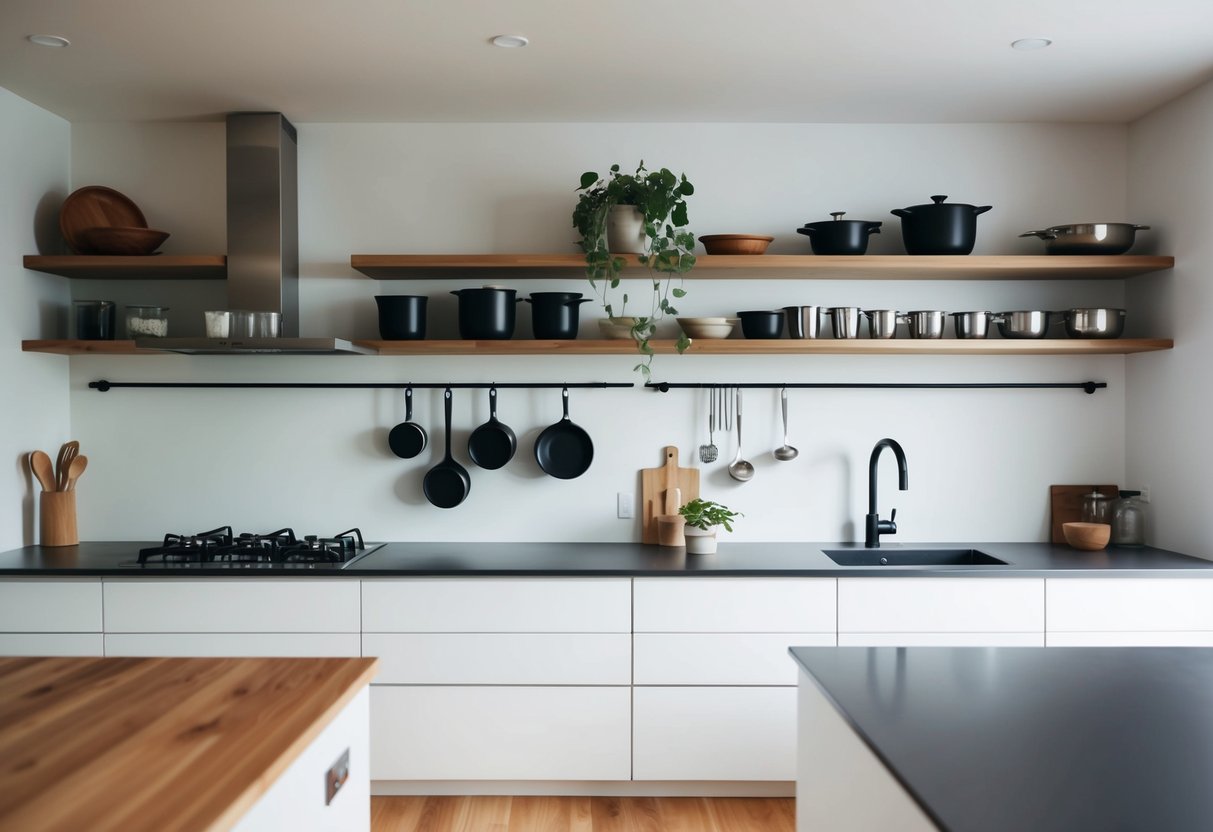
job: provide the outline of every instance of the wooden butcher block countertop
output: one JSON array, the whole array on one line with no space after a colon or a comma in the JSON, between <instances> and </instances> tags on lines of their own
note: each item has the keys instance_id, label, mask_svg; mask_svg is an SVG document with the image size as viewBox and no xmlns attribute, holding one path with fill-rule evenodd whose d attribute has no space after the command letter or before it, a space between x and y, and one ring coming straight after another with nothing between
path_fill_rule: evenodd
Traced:
<instances>
[{"instance_id":1,"label":"wooden butcher block countertop","mask_svg":"<svg viewBox=\"0 0 1213 832\"><path fill-rule=\"evenodd\" d=\"M244 814L332 719L375 675L377 659L2 658L0 668L0 830L207 830L227 828Z\"/></svg>"}]
</instances>

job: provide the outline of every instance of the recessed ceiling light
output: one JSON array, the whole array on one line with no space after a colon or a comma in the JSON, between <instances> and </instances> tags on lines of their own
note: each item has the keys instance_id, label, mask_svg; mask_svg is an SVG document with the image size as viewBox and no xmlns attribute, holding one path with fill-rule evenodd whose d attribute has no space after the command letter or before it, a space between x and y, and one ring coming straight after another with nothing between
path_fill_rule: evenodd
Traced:
<instances>
[{"instance_id":1,"label":"recessed ceiling light","mask_svg":"<svg viewBox=\"0 0 1213 832\"><path fill-rule=\"evenodd\" d=\"M1016 40L1011 43L1012 48L1019 50L1035 50L1042 49L1051 45L1053 41L1047 38L1024 38Z\"/></svg>"},{"instance_id":2,"label":"recessed ceiling light","mask_svg":"<svg viewBox=\"0 0 1213 832\"><path fill-rule=\"evenodd\" d=\"M529 39L523 35L515 34L505 34L496 36L491 39L491 43L497 47L508 48L520 48L528 45Z\"/></svg>"},{"instance_id":3,"label":"recessed ceiling light","mask_svg":"<svg viewBox=\"0 0 1213 832\"><path fill-rule=\"evenodd\" d=\"M70 46L70 41L66 38L55 35L46 35L36 34L27 36L27 39L32 43L39 46L59 48Z\"/></svg>"}]
</instances>

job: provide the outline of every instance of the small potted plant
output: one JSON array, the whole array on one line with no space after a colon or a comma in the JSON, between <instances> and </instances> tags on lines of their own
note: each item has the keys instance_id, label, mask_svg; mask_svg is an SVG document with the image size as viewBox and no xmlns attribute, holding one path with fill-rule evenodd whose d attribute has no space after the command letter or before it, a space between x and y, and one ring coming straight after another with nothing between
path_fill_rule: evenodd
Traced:
<instances>
[{"instance_id":1,"label":"small potted plant","mask_svg":"<svg viewBox=\"0 0 1213 832\"><path fill-rule=\"evenodd\" d=\"M657 323L667 315L677 315L670 299L685 297L683 285L673 286L673 278L691 270L695 263L695 237L688 229L687 207L684 198L694 193L694 188L685 175L677 176L669 170L648 171L642 161L634 174L621 174L619 165L613 165L605 178L594 172L583 173L580 182L578 203L573 212L573 224L581 235L580 245L585 255L586 274L610 321L621 322L628 299L626 292L617 313L611 300L611 291L617 289L626 260L618 254L636 253L641 264L648 267L652 282L652 300L649 314L626 319L631 335L647 360L635 368L649 379L653 350L649 343ZM676 344L679 354L689 347L690 341L683 333Z\"/></svg>"},{"instance_id":2,"label":"small potted plant","mask_svg":"<svg viewBox=\"0 0 1213 832\"><path fill-rule=\"evenodd\" d=\"M679 514L684 518L686 525L684 530L687 554L714 554L717 548L716 527L723 527L725 531L732 532L732 519L744 515L731 511L727 506L711 501L696 499L685 504L679 508Z\"/></svg>"}]
</instances>

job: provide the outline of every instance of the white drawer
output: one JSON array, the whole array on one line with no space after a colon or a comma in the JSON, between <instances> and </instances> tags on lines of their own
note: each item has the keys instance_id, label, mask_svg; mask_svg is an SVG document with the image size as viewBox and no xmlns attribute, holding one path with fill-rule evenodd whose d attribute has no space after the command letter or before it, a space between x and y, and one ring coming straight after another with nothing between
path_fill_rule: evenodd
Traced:
<instances>
[{"instance_id":1,"label":"white drawer","mask_svg":"<svg viewBox=\"0 0 1213 832\"><path fill-rule=\"evenodd\" d=\"M1109 646L1178 647L1213 647L1213 631L1179 632L1160 631L1148 632L1095 632L1085 631L1083 632L1049 632L1046 636L1046 644L1050 647Z\"/></svg>"},{"instance_id":2,"label":"white drawer","mask_svg":"<svg viewBox=\"0 0 1213 832\"><path fill-rule=\"evenodd\" d=\"M718 633L701 634L679 633L668 634L638 633L634 636L634 685L796 685L798 668L787 653L790 646L835 646L836 639L833 633L782 633L740 634Z\"/></svg>"},{"instance_id":3,"label":"white drawer","mask_svg":"<svg viewBox=\"0 0 1213 832\"><path fill-rule=\"evenodd\" d=\"M1048 631L1140 631L1213 631L1213 579L1148 579L1108 578L1104 579L1052 579L1047 582Z\"/></svg>"},{"instance_id":4,"label":"white drawer","mask_svg":"<svg viewBox=\"0 0 1213 832\"><path fill-rule=\"evenodd\" d=\"M776 633L799 632L834 632L836 624L836 581L832 579L804 578L690 578L635 579L634 623L636 632L761 632Z\"/></svg>"},{"instance_id":5,"label":"white drawer","mask_svg":"<svg viewBox=\"0 0 1213 832\"><path fill-rule=\"evenodd\" d=\"M630 579L543 578L539 579L436 578L432 579L363 579L363 630L367 632L567 632L630 632L631 594Z\"/></svg>"},{"instance_id":6,"label":"white drawer","mask_svg":"<svg viewBox=\"0 0 1213 832\"><path fill-rule=\"evenodd\" d=\"M900 633L840 633L838 637L838 647L884 646L901 647L925 646L974 647L1018 646L1045 647L1045 633L1038 631L1030 633L1008 632L989 632L979 633L957 632L933 633L920 632Z\"/></svg>"},{"instance_id":7,"label":"white drawer","mask_svg":"<svg viewBox=\"0 0 1213 832\"><path fill-rule=\"evenodd\" d=\"M376 685L371 688L371 777L376 780L628 780L631 775L630 732L630 690L625 687L411 687Z\"/></svg>"},{"instance_id":8,"label":"white drawer","mask_svg":"<svg viewBox=\"0 0 1213 832\"><path fill-rule=\"evenodd\" d=\"M103 656L102 633L24 633L18 634L0 633L0 656Z\"/></svg>"},{"instance_id":9,"label":"white drawer","mask_svg":"<svg viewBox=\"0 0 1213 832\"><path fill-rule=\"evenodd\" d=\"M105 656L237 657L358 657L360 653L359 635L351 633L174 633L166 634L122 633L105 635Z\"/></svg>"},{"instance_id":10,"label":"white drawer","mask_svg":"<svg viewBox=\"0 0 1213 832\"><path fill-rule=\"evenodd\" d=\"M0 632L33 632L56 633L61 632L98 633L102 631L102 595L100 579L69 578L49 580L29 578L7 578L0 582Z\"/></svg>"},{"instance_id":11,"label":"white drawer","mask_svg":"<svg viewBox=\"0 0 1213 832\"><path fill-rule=\"evenodd\" d=\"M1044 632L1044 579L988 578L874 578L839 578L838 632L878 633L1019 632Z\"/></svg>"},{"instance_id":12,"label":"white drawer","mask_svg":"<svg viewBox=\"0 0 1213 832\"><path fill-rule=\"evenodd\" d=\"M232 633L358 633L360 628L358 580L186 579L170 580L104 581L105 632L182 633Z\"/></svg>"},{"instance_id":13,"label":"white drawer","mask_svg":"<svg viewBox=\"0 0 1213 832\"><path fill-rule=\"evenodd\" d=\"M631 638L625 634L529 634L507 633L475 634L383 634L367 633L362 636L363 655L380 658L380 673L375 682L382 684L598 685L628 685L631 681Z\"/></svg>"}]
</instances>

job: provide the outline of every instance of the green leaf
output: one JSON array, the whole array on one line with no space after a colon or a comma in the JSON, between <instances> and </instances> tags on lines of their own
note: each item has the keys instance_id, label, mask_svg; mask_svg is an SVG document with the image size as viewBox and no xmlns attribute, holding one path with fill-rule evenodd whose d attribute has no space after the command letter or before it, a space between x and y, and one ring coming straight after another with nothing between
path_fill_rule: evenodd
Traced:
<instances>
[{"instance_id":1,"label":"green leaf","mask_svg":"<svg viewBox=\"0 0 1213 832\"><path fill-rule=\"evenodd\" d=\"M582 174L580 181L580 186L578 190L583 190L588 188L598 181L599 177L596 172L586 172Z\"/></svg>"},{"instance_id":2,"label":"green leaf","mask_svg":"<svg viewBox=\"0 0 1213 832\"><path fill-rule=\"evenodd\" d=\"M681 298L686 297L687 293L685 289L674 287L671 292L675 298Z\"/></svg>"},{"instance_id":3,"label":"green leaf","mask_svg":"<svg viewBox=\"0 0 1213 832\"><path fill-rule=\"evenodd\" d=\"M610 288L614 289L619 287L621 280L617 277L613 277L610 282ZM626 295L625 297L625 303L626 301Z\"/></svg>"},{"instance_id":4,"label":"green leaf","mask_svg":"<svg viewBox=\"0 0 1213 832\"><path fill-rule=\"evenodd\" d=\"M620 164L613 164L610 169L611 173L618 174L620 168Z\"/></svg>"},{"instance_id":5,"label":"green leaf","mask_svg":"<svg viewBox=\"0 0 1213 832\"><path fill-rule=\"evenodd\" d=\"M689 223L686 203L680 203L674 207L672 214L672 220L677 227L686 227Z\"/></svg>"},{"instance_id":6,"label":"green leaf","mask_svg":"<svg viewBox=\"0 0 1213 832\"><path fill-rule=\"evenodd\" d=\"M679 354L684 353L691 345L692 341L684 332L675 344L676 350Z\"/></svg>"}]
</instances>

